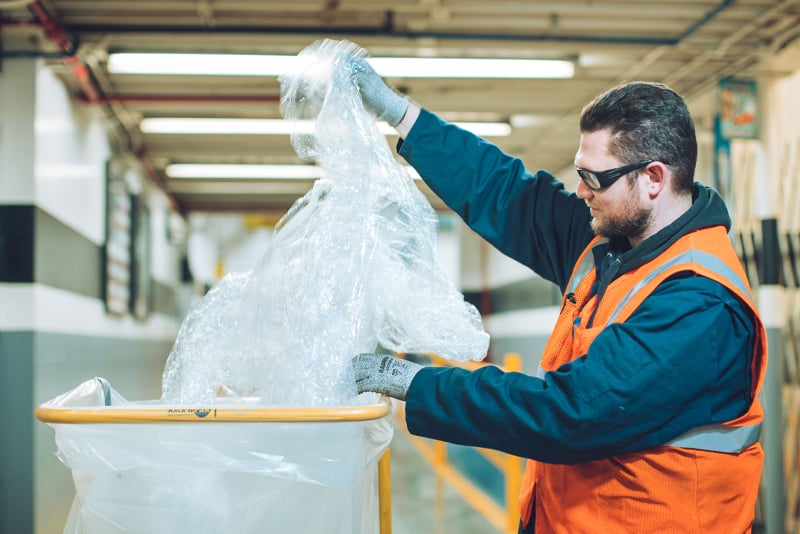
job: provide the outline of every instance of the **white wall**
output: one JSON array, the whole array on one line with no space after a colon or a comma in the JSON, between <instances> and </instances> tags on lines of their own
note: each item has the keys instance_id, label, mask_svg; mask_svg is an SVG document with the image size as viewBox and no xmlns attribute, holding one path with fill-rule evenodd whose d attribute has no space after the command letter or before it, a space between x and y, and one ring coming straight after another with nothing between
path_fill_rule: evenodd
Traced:
<instances>
[{"instance_id":1,"label":"white wall","mask_svg":"<svg viewBox=\"0 0 800 534\"><path fill-rule=\"evenodd\" d=\"M760 142L756 148L755 171L758 182L757 192L759 200L756 214L760 217L779 217L784 224L796 224L797 203L800 198L797 194L800 175L800 108L798 98L800 91L800 70L791 75L762 79L758 83L760 111L764 118L759 122Z\"/></svg>"},{"instance_id":2,"label":"white wall","mask_svg":"<svg viewBox=\"0 0 800 534\"><path fill-rule=\"evenodd\" d=\"M112 151L110 125L99 108L75 102L56 75L40 59L4 59L0 76L0 207L14 206L14 212L26 215L17 219L19 239L4 243L11 261L24 272L0 282L0 411L2 417L0 479L14 481L0 490L0 531L13 524L13 531L49 534L63 530L74 491L69 470L58 461L51 428L32 419L34 406L74 388L78 383L95 376L104 376L128 399L158 398L162 369L180 322L173 313L152 314L145 320L109 315L100 296L102 248L105 238L105 168ZM180 245L169 241L165 223L176 216L163 192L149 184L140 167L138 171L151 213L150 275L160 284L161 299L168 304L179 274Z\"/></svg>"},{"instance_id":3,"label":"white wall","mask_svg":"<svg viewBox=\"0 0 800 534\"><path fill-rule=\"evenodd\" d=\"M0 202L7 204L31 204L34 197L34 185L32 180L19 178L33 176L34 123L31 119L34 113L36 92L35 85L37 66L34 61L21 59L4 59L0 76Z\"/></svg>"},{"instance_id":4,"label":"white wall","mask_svg":"<svg viewBox=\"0 0 800 534\"><path fill-rule=\"evenodd\" d=\"M53 71L40 63L37 70L34 133L34 179L35 203L66 224L98 244L104 242L105 188L105 164L111 152L104 125L94 108L75 103Z\"/></svg>"}]
</instances>

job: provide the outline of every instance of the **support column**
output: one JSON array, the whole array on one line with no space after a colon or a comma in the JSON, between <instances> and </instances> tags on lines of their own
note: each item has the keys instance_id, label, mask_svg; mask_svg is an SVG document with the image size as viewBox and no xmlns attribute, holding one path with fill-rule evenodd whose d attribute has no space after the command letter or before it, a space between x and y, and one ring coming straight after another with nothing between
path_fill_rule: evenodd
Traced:
<instances>
[{"instance_id":1,"label":"support column","mask_svg":"<svg viewBox=\"0 0 800 534\"><path fill-rule=\"evenodd\" d=\"M786 316L785 289L780 282L781 255L778 243L777 220L773 218L762 219L762 280L758 292L759 310L767 331L769 352L767 369L763 391L763 402L765 413L763 440L765 451L764 473L766 502L765 507L766 534L785 534L785 502L783 432L783 389L784 329Z\"/></svg>"},{"instance_id":2,"label":"support column","mask_svg":"<svg viewBox=\"0 0 800 534\"><path fill-rule=\"evenodd\" d=\"M774 79L759 80L758 86L760 126L760 138L754 166L757 183L756 213L761 223L761 253L759 259L759 273L758 308L767 331L768 345L768 363L762 395L765 414L762 438L765 454L764 474L762 478L765 485L765 525L767 534L785 534L785 499L786 493L784 474L783 436L784 432L783 412L784 327L786 320L785 290L782 272L783 259L779 238L780 217L786 215L780 213L779 194L779 152L774 145L781 138L777 127L781 111L772 107L773 99Z\"/></svg>"},{"instance_id":3,"label":"support column","mask_svg":"<svg viewBox=\"0 0 800 534\"><path fill-rule=\"evenodd\" d=\"M3 59L0 71L0 296L0 414L0 532L34 532L34 421L29 410L20 410L33 404L34 390L33 364L34 336L29 327L19 328L29 318L33 305L30 291L24 291L34 280L34 216L34 126L36 75L37 67L35 58Z\"/></svg>"}]
</instances>

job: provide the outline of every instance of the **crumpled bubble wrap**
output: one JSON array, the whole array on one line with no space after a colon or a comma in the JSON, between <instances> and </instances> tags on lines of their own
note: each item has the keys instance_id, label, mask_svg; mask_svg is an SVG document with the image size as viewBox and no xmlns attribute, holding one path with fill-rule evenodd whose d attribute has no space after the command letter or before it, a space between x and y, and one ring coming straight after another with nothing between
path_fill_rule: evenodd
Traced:
<instances>
[{"instance_id":1,"label":"crumpled bubble wrap","mask_svg":"<svg viewBox=\"0 0 800 534\"><path fill-rule=\"evenodd\" d=\"M189 311L170 355L163 376L163 400L172 403L209 403L218 395L255 397L264 405L326 406L352 403L356 392L350 361L358 353L375 351L378 345L396 352L431 353L455 360L483 359L490 342L476 309L467 302L442 271L437 258L437 215L405 169L394 157L373 116L364 107L350 72L349 57L365 57L365 52L350 42L325 40L310 45L299 54L293 68L281 77L281 112L296 126L291 141L298 155L321 166L327 173L280 219L268 249L252 271L227 275Z\"/></svg>"}]
</instances>

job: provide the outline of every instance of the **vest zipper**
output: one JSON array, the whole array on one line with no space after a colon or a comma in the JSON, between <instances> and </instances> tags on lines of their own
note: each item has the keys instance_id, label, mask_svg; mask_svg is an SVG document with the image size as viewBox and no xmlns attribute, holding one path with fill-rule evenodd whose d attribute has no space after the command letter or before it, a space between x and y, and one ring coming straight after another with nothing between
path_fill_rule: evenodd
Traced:
<instances>
[{"instance_id":1,"label":"vest zipper","mask_svg":"<svg viewBox=\"0 0 800 534\"><path fill-rule=\"evenodd\" d=\"M576 304L577 301L574 292L570 292L565 295L565 300L563 303L560 311L563 312L564 309L566 305L567 300L568 301L573 304Z\"/></svg>"}]
</instances>

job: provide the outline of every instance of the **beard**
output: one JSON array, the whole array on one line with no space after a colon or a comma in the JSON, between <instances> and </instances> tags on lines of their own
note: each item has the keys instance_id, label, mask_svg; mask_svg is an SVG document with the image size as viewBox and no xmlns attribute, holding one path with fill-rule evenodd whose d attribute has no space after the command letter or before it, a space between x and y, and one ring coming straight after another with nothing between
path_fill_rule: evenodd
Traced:
<instances>
[{"instance_id":1,"label":"beard","mask_svg":"<svg viewBox=\"0 0 800 534\"><path fill-rule=\"evenodd\" d=\"M610 239L625 238L638 238L644 235L651 224L653 219L652 208L643 207L636 197L631 196L628 202L624 204L620 213L599 219L595 217L591 221L591 227L596 235L601 235Z\"/></svg>"}]
</instances>

